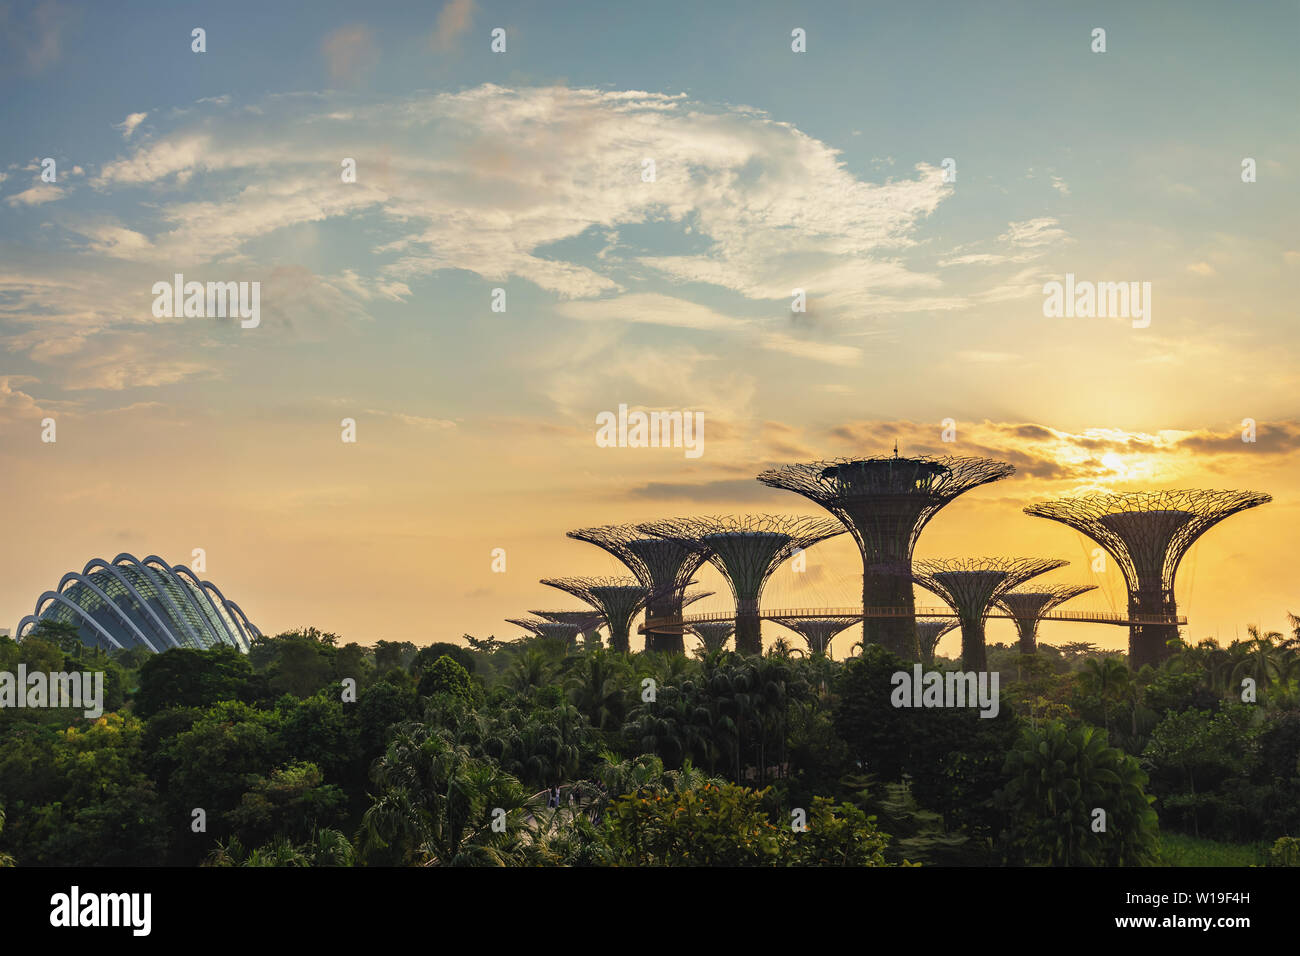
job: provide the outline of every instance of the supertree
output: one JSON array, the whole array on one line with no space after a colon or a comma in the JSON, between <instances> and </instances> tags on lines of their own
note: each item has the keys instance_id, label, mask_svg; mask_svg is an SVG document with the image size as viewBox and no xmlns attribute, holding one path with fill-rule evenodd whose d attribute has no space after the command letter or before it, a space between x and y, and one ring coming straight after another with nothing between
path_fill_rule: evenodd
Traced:
<instances>
[{"instance_id":1,"label":"supertree","mask_svg":"<svg viewBox=\"0 0 1300 956\"><path fill-rule=\"evenodd\" d=\"M681 653L684 649L681 627L673 627L657 630L651 629L662 620L677 621L681 618L683 593L705 559L705 555L687 548L678 542L645 534L634 523L583 528L567 532L567 536L602 548L623 563L650 592L646 607L645 625L647 650Z\"/></svg>"},{"instance_id":2,"label":"supertree","mask_svg":"<svg viewBox=\"0 0 1300 956\"><path fill-rule=\"evenodd\" d=\"M960 495L980 485L1008 477L1015 469L1009 464L979 457L899 457L896 446L893 456L828 460L805 464L793 464L762 472L757 480L769 486L798 493L824 507L845 524L859 546L863 562L863 606L914 610L914 597L909 578L913 552L921 531L940 509ZM912 614L863 618L864 643L878 643L909 660L917 660L919 649Z\"/></svg>"},{"instance_id":3,"label":"supertree","mask_svg":"<svg viewBox=\"0 0 1300 956\"><path fill-rule=\"evenodd\" d=\"M1082 594L1095 589L1096 585L1058 585L1026 590L1017 590L1006 592L999 597L996 603L1011 616L1015 623L1019 637L1019 649L1021 653L1032 654L1037 650L1037 629L1042 617L1060 605Z\"/></svg>"},{"instance_id":4,"label":"supertree","mask_svg":"<svg viewBox=\"0 0 1300 956\"><path fill-rule=\"evenodd\" d=\"M547 619L527 618L511 618L505 620L530 632L539 637L562 640L568 643L573 643L581 628L579 624L571 622L561 622Z\"/></svg>"},{"instance_id":5,"label":"supertree","mask_svg":"<svg viewBox=\"0 0 1300 956\"><path fill-rule=\"evenodd\" d=\"M616 651L627 652L630 648L631 621L644 606L650 590L633 577L571 577L555 579L543 579L540 583L562 590L578 598L599 611L609 631L610 647Z\"/></svg>"},{"instance_id":6,"label":"supertree","mask_svg":"<svg viewBox=\"0 0 1300 956\"><path fill-rule=\"evenodd\" d=\"M774 617L770 619L797 632L805 641L814 656L825 656L829 654L831 640L843 630L862 621L858 615L848 616L803 617Z\"/></svg>"},{"instance_id":7,"label":"supertree","mask_svg":"<svg viewBox=\"0 0 1300 956\"><path fill-rule=\"evenodd\" d=\"M1069 562L1057 559L1006 558L957 558L916 562L910 575L911 580L942 598L957 613L962 632L962 663L967 670L982 671L986 669L985 637L985 619L995 602L1006 592L1043 573L1063 566Z\"/></svg>"},{"instance_id":8,"label":"supertree","mask_svg":"<svg viewBox=\"0 0 1300 956\"><path fill-rule=\"evenodd\" d=\"M577 635L583 638L584 645L599 644L599 629L604 620L601 613L595 610L528 610L529 615L559 623L575 625L577 629Z\"/></svg>"},{"instance_id":9,"label":"supertree","mask_svg":"<svg viewBox=\"0 0 1300 956\"><path fill-rule=\"evenodd\" d=\"M932 665L938 643L942 636L958 626L959 622L958 618L930 617L917 617L916 622L916 627L921 657L922 662Z\"/></svg>"},{"instance_id":10,"label":"supertree","mask_svg":"<svg viewBox=\"0 0 1300 956\"><path fill-rule=\"evenodd\" d=\"M1208 529L1233 514L1272 501L1270 494L1221 490L1166 490L1162 491L1100 494L1043 502L1024 509L1027 514L1059 521L1095 540L1118 562L1127 584L1130 626L1129 665L1134 671L1147 664L1155 665L1172 653L1170 642L1178 637L1174 585L1176 572L1187 550Z\"/></svg>"},{"instance_id":11,"label":"supertree","mask_svg":"<svg viewBox=\"0 0 1300 956\"><path fill-rule=\"evenodd\" d=\"M842 526L831 520L804 516L750 515L680 518L647 523L639 526L644 533L675 541L707 558L728 581L736 603L736 650L745 654L762 654L759 599L764 586L777 567L796 552L844 531Z\"/></svg>"},{"instance_id":12,"label":"supertree","mask_svg":"<svg viewBox=\"0 0 1300 956\"><path fill-rule=\"evenodd\" d=\"M733 619L724 621L707 621L699 622L689 625L691 631L700 641L706 650L711 652L721 650L735 631L735 621Z\"/></svg>"}]
</instances>

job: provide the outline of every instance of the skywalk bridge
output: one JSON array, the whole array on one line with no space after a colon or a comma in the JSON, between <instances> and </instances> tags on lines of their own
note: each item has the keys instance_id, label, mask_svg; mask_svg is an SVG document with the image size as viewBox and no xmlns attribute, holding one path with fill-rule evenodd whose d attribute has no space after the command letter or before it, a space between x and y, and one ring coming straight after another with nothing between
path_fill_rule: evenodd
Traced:
<instances>
[{"instance_id":1,"label":"skywalk bridge","mask_svg":"<svg viewBox=\"0 0 1300 956\"><path fill-rule=\"evenodd\" d=\"M842 617L870 618L941 617L958 618L958 613L949 607L863 607L859 605L842 607L767 609L760 610L759 617L765 620ZM1187 618L1181 615L1140 614L1079 610L1053 610L1040 615L1039 621L1060 621L1124 626L1145 625L1169 625L1186 626ZM734 620L735 612L716 611L684 615L678 618L659 619L649 629L656 633L681 633L695 623L722 622ZM985 619L1014 619L1011 615L999 608L991 608ZM647 626L643 623L638 629L638 633L646 634Z\"/></svg>"}]
</instances>

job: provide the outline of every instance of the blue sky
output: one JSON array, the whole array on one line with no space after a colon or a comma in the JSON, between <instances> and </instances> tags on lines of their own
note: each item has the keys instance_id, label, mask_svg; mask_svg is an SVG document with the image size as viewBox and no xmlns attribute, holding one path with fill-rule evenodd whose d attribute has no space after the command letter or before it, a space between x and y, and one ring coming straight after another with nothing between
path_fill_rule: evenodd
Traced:
<instances>
[{"instance_id":1,"label":"blue sky","mask_svg":"<svg viewBox=\"0 0 1300 956\"><path fill-rule=\"evenodd\" d=\"M568 527L695 510L803 508L751 481L767 462L934 445L942 418L961 422L959 451L1016 457L1023 475L985 506L928 531L922 547L1047 554L1062 544L1041 522L1006 518L1035 495L1148 485L1295 486L1282 464L1297 438L1291 346L1297 278L1296 3L1222 4L589 4L81 4L3 3L5 107L0 157L0 421L7 488L34 549L0 576L0 611L15 620L67 567L118 549L186 556L200 538L228 556L218 581L265 629L321 620L322 607L358 638L418 636L420 577L440 574L437 627L481 632L539 599L538 575L607 569L561 534ZM703 410L708 449L700 462L592 447L593 415L620 405ZM151 317L149 287L173 276L262 282L265 319L260 329ZM1041 285L1070 272L1090 280L1152 282L1154 323L1044 319ZM1286 584L1264 576L1247 612L1224 596L1205 613L1220 626L1282 615ZM277 566L317 555L324 572L287 595L273 586ZM509 538L521 571L493 579L475 556ZM119 496L107 511L71 476L102 473ZM53 414L62 430L57 473L33 423ZM359 418L364 440L342 460L336 430L343 414ZM380 622L359 594L338 597L354 581L395 604ZM371 569L392 554L410 561L409 577L390 584ZM1258 446L1232 444L1245 416L1264 422ZM1021 423L1052 429L1051 443L1025 443ZM39 161L58 160L57 187L39 183ZM357 159L358 182L340 183L341 158ZM791 313L792 288L807 288L809 311ZM190 52L191 28L206 29L207 53ZM507 314L487 308L495 287L507 289ZM1242 158L1257 160L1258 183L1240 181ZM790 52L792 28L807 30L807 53ZM1107 53L1090 52L1092 28L1106 29ZM507 52L489 51L492 28L506 29ZM657 159L657 182L640 181L642 158ZM1239 564L1249 538L1216 559ZM1285 527L1296 511L1282 500L1272 506ZM943 182L940 165L955 158L957 182Z\"/></svg>"}]
</instances>

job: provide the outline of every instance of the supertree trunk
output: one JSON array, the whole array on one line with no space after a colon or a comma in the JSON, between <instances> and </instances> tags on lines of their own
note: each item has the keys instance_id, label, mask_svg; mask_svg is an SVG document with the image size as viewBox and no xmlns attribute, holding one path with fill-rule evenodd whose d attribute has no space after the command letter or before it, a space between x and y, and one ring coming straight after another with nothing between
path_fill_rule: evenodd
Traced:
<instances>
[{"instance_id":1,"label":"supertree trunk","mask_svg":"<svg viewBox=\"0 0 1300 956\"><path fill-rule=\"evenodd\" d=\"M915 606L912 581L895 573L882 574L866 573L863 579L863 610L874 607L904 608L910 615L905 617L863 617L864 644L878 643L887 650L910 662L920 660L921 656L913 617Z\"/></svg>"},{"instance_id":2,"label":"supertree trunk","mask_svg":"<svg viewBox=\"0 0 1300 956\"><path fill-rule=\"evenodd\" d=\"M1154 667L1174 654L1174 648L1168 643L1179 635L1177 624L1155 623L1134 623L1130 625L1129 646L1129 667L1135 671L1148 664ZM1130 594L1129 610L1131 618L1137 619L1141 616L1174 615L1177 610L1171 596L1167 599L1159 591L1135 591Z\"/></svg>"},{"instance_id":3,"label":"supertree trunk","mask_svg":"<svg viewBox=\"0 0 1300 956\"><path fill-rule=\"evenodd\" d=\"M1021 654L1034 654L1037 649L1036 637L1038 624L1037 619L1029 620L1016 619L1015 623L1019 637L1018 648Z\"/></svg>"},{"instance_id":4,"label":"supertree trunk","mask_svg":"<svg viewBox=\"0 0 1300 956\"><path fill-rule=\"evenodd\" d=\"M762 655L761 622L756 599L750 607L738 608L736 617L735 646L738 653L748 655Z\"/></svg>"},{"instance_id":5,"label":"supertree trunk","mask_svg":"<svg viewBox=\"0 0 1300 956\"><path fill-rule=\"evenodd\" d=\"M985 623L983 617L963 617L961 621L962 649L962 667L968 671L982 672L987 669L985 634Z\"/></svg>"},{"instance_id":6,"label":"supertree trunk","mask_svg":"<svg viewBox=\"0 0 1300 956\"><path fill-rule=\"evenodd\" d=\"M650 630L652 624L662 620L680 621L682 614L681 598L680 594L653 599L647 606L645 623L646 627L646 651L683 654L685 649L683 635L679 629L675 632L657 632Z\"/></svg>"}]
</instances>

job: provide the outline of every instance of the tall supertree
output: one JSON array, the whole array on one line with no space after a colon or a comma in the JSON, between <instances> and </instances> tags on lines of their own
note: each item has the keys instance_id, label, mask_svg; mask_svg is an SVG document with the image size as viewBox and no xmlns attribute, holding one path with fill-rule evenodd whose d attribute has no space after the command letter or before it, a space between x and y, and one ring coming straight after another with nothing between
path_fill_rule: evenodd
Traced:
<instances>
[{"instance_id":1,"label":"tall supertree","mask_svg":"<svg viewBox=\"0 0 1300 956\"><path fill-rule=\"evenodd\" d=\"M610 647L616 651L627 652L630 648L630 633L632 619L640 612L649 596L649 589L635 578L627 577L571 577L555 579L543 579L540 583L562 590L578 598L599 611L609 631Z\"/></svg>"},{"instance_id":2,"label":"tall supertree","mask_svg":"<svg viewBox=\"0 0 1300 956\"><path fill-rule=\"evenodd\" d=\"M599 629L603 621L602 613L594 610L528 610L529 615L559 623L575 625L577 629L577 635L582 637L585 645L599 643Z\"/></svg>"},{"instance_id":3,"label":"tall supertree","mask_svg":"<svg viewBox=\"0 0 1300 956\"><path fill-rule=\"evenodd\" d=\"M530 632L539 637L561 640L567 643L573 643L581 628L577 623L535 618L511 618L505 620Z\"/></svg>"},{"instance_id":4,"label":"tall supertree","mask_svg":"<svg viewBox=\"0 0 1300 956\"><path fill-rule=\"evenodd\" d=\"M683 518L646 523L639 527L645 533L675 541L707 557L728 581L736 603L736 650L745 654L762 654L759 599L764 586L777 567L796 552L844 531L843 526L831 520L803 516L751 515Z\"/></svg>"},{"instance_id":5,"label":"tall supertree","mask_svg":"<svg viewBox=\"0 0 1300 956\"><path fill-rule=\"evenodd\" d=\"M1065 565L1067 561L1055 559L1004 558L959 558L915 562L910 579L942 598L957 613L962 632L962 663L967 670L986 671L985 619L996 601L1005 593L1038 575Z\"/></svg>"},{"instance_id":6,"label":"tall supertree","mask_svg":"<svg viewBox=\"0 0 1300 956\"><path fill-rule=\"evenodd\" d=\"M675 541L644 534L634 523L586 528L567 532L567 536L602 548L623 563L650 592L646 607L646 650L683 653L684 646L681 627L651 630L660 620L675 621L681 618L683 593L705 559L705 555L690 549Z\"/></svg>"},{"instance_id":7,"label":"tall supertree","mask_svg":"<svg viewBox=\"0 0 1300 956\"><path fill-rule=\"evenodd\" d=\"M735 631L735 620L723 621L709 621L697 622L690 625L690 629L700 641L706 650L711 652L723 649L727 641Z\"/></svg>"},{"instance_id":8,"label":"tall supertree","mask_svg":"<svg viewBox=\"0 0 1300 956\"><path fill-rule=\"evenodd\" d=\"M1099 543L1119 565L1127 584L1130 625L1129 664L1134 671L1147 664L1155 665L1173 652L1169 642L1178 636L1174 587L1176 571L1190 546L1208 529L1233 514L1272 501L1270 494L1220 490L1167 490L1163 491L1088 495L1039 503L1023 510L1029 515L1053 519L1071 527Z\"/></svg>"},{"instance_id":9,"label":"tall supertree","mask_svg":"<svg viewBox=\"0 0 1300 956\"><path fill-rule=\"evenodd\" d=\"M803 617L774 617L770 619L797 632L804 640L813 656L828 656L830 649L830 643L835 636L849 627L862 621L858 615L848 616Z\"/></svg>"},{"instance_id":10,"label":"tall supertree","mask_svg":"<svg viewBox=\"0 0 1300 956\"><path fill-rule=\"evenodd\" d=\"M979 457L899 457L896 446L893 456L834 460L789 465L762 472L757 480L769 486L795 492L823 506L845 524L859 546L863 562L863 607L914 609L914 596L908 577L918 536L935 514L956 497L980 485L1008 477L1015 469L1009 464ZM864 643L878 643L909 660L919 659L919 649L912 614L863 618Z\"/></svg>"},{"instance_id":11,"label":"tall supertree","mask_svg":"<svg viewBox=\"0 0 1300 956\"><path fill-rule=\"evenodd\" d=\"M922 662L932 665L937 648L938 643L942 636L958 626L959 622L958 618L930 617L917 617L916 622L916 627Z\"/></svg>"},{"instance_id":12,"label":"tall supertree","mask_svg":"<svg viewBox=\"0 0 1300 956\"><path fill-rule=\"evenodd\" d=\"M1037 629L1042 617L1060 605L1084 593L1096 589L1096 585L1058 585L1026 590L1016 590L1005 593L998 598L997 604L1009 614L1015 623L1019 637L1019 649L1022 654L1033 654L1037 648Z\"/></svg>"}]
</instances>

